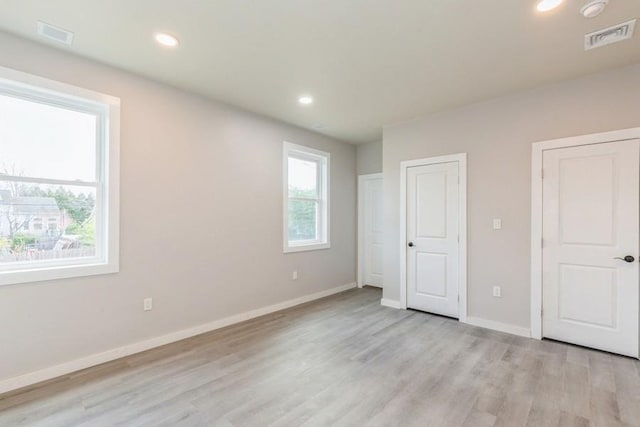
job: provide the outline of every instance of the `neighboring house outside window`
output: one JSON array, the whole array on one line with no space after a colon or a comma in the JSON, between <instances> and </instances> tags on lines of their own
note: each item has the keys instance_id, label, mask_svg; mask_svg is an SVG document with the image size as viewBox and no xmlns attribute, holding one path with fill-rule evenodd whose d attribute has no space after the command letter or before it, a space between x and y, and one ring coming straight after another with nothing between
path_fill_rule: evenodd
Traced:
<instances>
[{"instance_id":1,"label":"neighboring house outside window","mask_svg":"<svg viewBox=\"0 0 640 427\"><path fill-rule=\"evenodd\" d=\"M45 216L49 217L49 223L59 223L62 217L62 213L54 197L11 197L10 191L0 190L0 214L5 221L0 221L0 236L10 236L27 232L32 231L42 230L42 218L39 216Z\"/></svg>"},{"instance_id":2,"label":"neighboring house outside window","mask_svg":"<svg viewBox=\"0 0 640 427\"><path fill-rule=\"evenodd\" d=\"M118 272L119 128L119 100L109 96L0 67L0 139L2 146L0 162L0 285Z\"/></svg>"},{"instance_id":3,"label":"neighboring house outside window","mask_svg":"<svg viewBox=\"0 0 640 427\"><path fill-rule=\"evenodd\" d=\"M285 142L283 149L283 175L284 183L283 228L284 252L295 252L320 249L330 248L329 211L329 170L330 154L310 148Z\"/></svg>"}]
</instances>

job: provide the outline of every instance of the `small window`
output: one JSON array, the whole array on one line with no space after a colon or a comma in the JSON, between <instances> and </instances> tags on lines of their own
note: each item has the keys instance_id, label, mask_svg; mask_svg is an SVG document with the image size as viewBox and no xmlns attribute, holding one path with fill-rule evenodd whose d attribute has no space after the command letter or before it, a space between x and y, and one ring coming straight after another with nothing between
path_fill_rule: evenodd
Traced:
<instances>
[{"instance_id":1,"label":"small window","mask_svg":"<svg viewBox=\"0 0 640 427\"><path fill-rule=\"evenodd\" d=\"M284 143L284 154L283 159L284 175L284 252L293 252L329 248L329 163L330 157L329 153L289 143Z\"/></svg>"},{"instance_id":2,"label":"small window","mask_svg":"<svg viewBox=\"0 0 640 427\"><path fill-rule=\"evenodd\" d=\"M119 99L0 67L0 216L3 220L0 224L0 285L109 273L118 271L118 201Z\"/></svg>"}]
</instances>

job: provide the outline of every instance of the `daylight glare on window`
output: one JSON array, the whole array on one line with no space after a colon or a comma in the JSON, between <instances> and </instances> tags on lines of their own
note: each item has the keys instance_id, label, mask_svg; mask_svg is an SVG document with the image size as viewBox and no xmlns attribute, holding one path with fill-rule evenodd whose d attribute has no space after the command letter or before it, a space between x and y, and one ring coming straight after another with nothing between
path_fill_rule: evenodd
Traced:
<instances>
[{"instance_id":1,"label":"daylight glare on window","mask_svg":"<svg viewBox=\"0 0 640 427\"><path fill-rule=\"evenodd\" d=\"M314 161L303 160L293 157L289 157L288 162L289 165L288 170L289 178L288 176L289 197L294 197L317 198L318 188L317 189L318 179L318 163Z\"/></svg>"},{"instance_id":2,"label":"daylight glare on window","mask_svg":"<svg viewBox=\"0 0 640 427\"><path fill-rule=\"evenodd\" d=\"M94 115L13 97L0 95L0 165L2 173L16 172L20 175L35 178L44 178L66 180L78 180L91 182L96 180L96 135L97 117Z\"/></svg>"}]
</instances>

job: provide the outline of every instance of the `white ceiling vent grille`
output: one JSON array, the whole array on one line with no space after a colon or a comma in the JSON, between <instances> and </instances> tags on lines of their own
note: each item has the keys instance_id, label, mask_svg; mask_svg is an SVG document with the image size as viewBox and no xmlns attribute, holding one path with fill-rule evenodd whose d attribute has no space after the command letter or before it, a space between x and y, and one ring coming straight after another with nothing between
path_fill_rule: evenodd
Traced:
<instances>
[{"instance_id":1,"label":"white ceiling vent grille","mask_svg":"<svg viewBox=\"0 0 640 427\"><path fill-rule=\"evenodd\" d=\"M633 36L636 21L635 19L630 21L611 27L585 35L585 50L594 49L614 43L629 39Z\"/></svg>"},{"instance_id":2,"label":"white ceiling vent grille","mask_svg":"<svg viewBox=\"0 0 640 427\"><path fill-rule=\"evenodd\" d=\"M73 42L74 33L41 21L37 21L37 28L38 34L50 40L65 44L70 46Z\"/></svg>"}]
</instances>

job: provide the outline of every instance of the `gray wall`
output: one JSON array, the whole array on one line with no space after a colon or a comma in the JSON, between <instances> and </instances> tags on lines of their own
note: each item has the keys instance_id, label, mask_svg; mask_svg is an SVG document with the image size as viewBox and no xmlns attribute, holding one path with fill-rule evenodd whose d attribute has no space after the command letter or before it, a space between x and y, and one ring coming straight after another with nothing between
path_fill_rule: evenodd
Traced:
<instances>
[{"instance_id":1,"label":"gray wall","mask_svg":"<svg viewBox=\"0 0 640 427\"><path fill-rule=\"evenodd\" d=\"M399 161L464 152L468 153L468 273L469 315L528 328L530 307L530 196L531 142L640 126L640 66L636 65L557 84L433 115L413 122L385 128L383 149L385 190L385 279L384 298L399 300ZM492 230L492 218L503 218L503 230ZM502 286L502 298L491 297L494 284Z\"/></svg>"},{"instance_id":2,"label":"gray wall","mask_svg":"<svg viewBox=\"0 0 640 427\"><path fill-rule=\"evenodd\" d=\"M382 172L382 141L375 142L364 144L357 145L357 175L378 173Z\"/></svg>"},{"instance_id":3,"label":"gray wall","mask_svg":"<svg viewBox=\"0 0 640 427\"><path fill-rule=\"evenodd\" d=\"M356 147L332 139L227 107L121 71L0 33L0 65L120 97L122 102L121 153L121 237L119 274L0 287L0 380L118 347L356 281ZM331 152L331 249L283 255L282 248L282 144L285 140ZM154 311L142 312L142 299L149 296L154 298ZM299 270L299 280L291 281L291 271Z\"/></svg>"}]
</instances>

